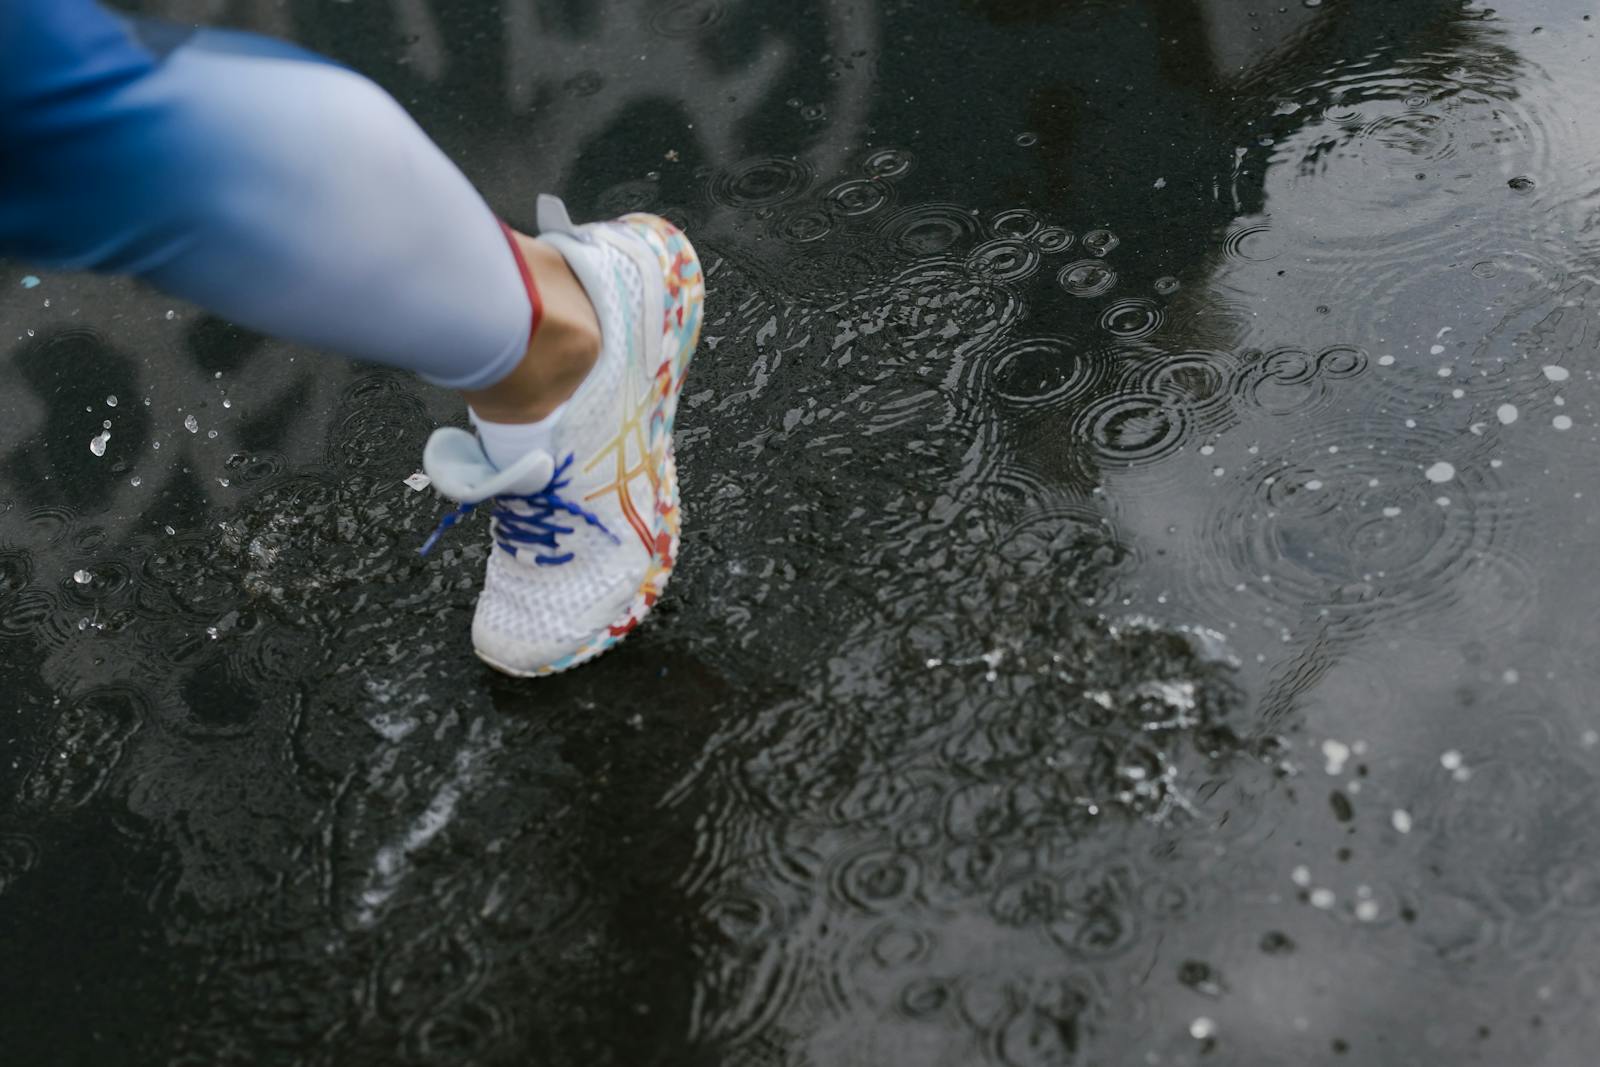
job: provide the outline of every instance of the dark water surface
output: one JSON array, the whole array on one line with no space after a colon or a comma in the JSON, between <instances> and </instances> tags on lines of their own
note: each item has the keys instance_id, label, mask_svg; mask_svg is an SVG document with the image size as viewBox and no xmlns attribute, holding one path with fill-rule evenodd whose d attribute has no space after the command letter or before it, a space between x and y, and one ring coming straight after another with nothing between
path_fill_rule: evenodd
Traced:
<instances>
[{"instance_id":1,"label":"dark water surface","mask_svg":"<svg viewBox=\"0 0 1600 1067\"><path fill-rule=\"evenodd\" d=\"M449 394L245 333L131 284L0 269L0 1058L5 1064L1045 1067L1140 1064L1592 1065L1600 1035L1600 709L1596 346L1600 341L1600 86L1589 3L1328 0L1324 3L752 0L151 0L144 10L290 35L371 73L409 107L513 221L530 225L534 191L561 191L578 217L656 209L689 227L711 278L707 333L678 424L687 523L682 564L656 620L597 665L532 685L498 677L470 657L467 625L485 546L466 536L425 562L413 552L442 506L405 486L429 430L464 414Z\"/></svg>"}]
</instances>

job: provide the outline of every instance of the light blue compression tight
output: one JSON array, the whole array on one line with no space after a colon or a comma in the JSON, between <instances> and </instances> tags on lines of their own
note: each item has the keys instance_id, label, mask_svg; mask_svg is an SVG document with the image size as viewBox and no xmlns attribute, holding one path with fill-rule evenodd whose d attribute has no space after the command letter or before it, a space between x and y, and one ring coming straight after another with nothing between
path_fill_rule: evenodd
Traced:
<instances>
[{"instance_id":1,"label":"light blue compression tight","mask_svg":"<svg viewBox=\"0 0 1600 1067\"><path fill-rule=\"evenodd\" d=\"M131 274L242 325L345 354L414 370L435 383L459 389L482 389L506 376L526 353L534 305L500 223L467 180L387 93L349 70L287 44L247 34L129 21L88 0L0 0L0 254L50 268Z\"/></svg>"}]
</instances>

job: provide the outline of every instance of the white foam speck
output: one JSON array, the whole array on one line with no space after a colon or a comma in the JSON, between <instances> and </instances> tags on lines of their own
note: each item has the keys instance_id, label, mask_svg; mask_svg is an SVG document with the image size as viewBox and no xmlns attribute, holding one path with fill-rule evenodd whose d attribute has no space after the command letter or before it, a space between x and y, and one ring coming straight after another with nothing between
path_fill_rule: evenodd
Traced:
<instances>
[{"instance_id":1,"label":"white foam speck","mask_svg":"<svg viewBox=\"0 0 1600 1067\"><path fill-rule=\"evenodd\" d=\"M92 453L98 457L104 455L111 435L108 429L90 440L89 447Z\"/></svg>"},{"instance_id":2,"label":"white foam speck","mask_svg":"<svg viewBox=\"0 0 1600 1067\"><path fill-rule=\"evenodd\" d=\"M185 417L184 424L185 428L191 433L197 433L199 429L199 424L197 419L192 413Z\"/></svg>"},{"instance_id":3,"label":"white foam speck","mask_svg":"<svg viewBox=\"0 0 1600 1067\"><path fill-rule=\"evenodd\" d=\"M1441 754L1440 761L1442 767L1447 770L1455 771L1463 766L1463 758L1461 752L1453 750L1448 750Z\"/></svg>"},{"instance_id":4,"label":"white foam speck","mask_svg":"<svg viewBox=\"0 0 1600 1067\"><path fill-rule=\"evenodd\" d=\"M91 573L85 569L80 569L74 573L73 578L76 583L81 585L89 583L92 579Z\"/></svg>"},{"instance_id":5,"label":"white foam speck","mask_svg":"<svg viewBox=\"0 0 1600 1067\"><path fill-rule=\"evenodd\" d=\"M1442 484L1453 480L1457 472L1451 463L1444 461L1438 461L1425 470L1425 477L1431 482Z\"/></svg>"},{"instance_id":6,"label":"white foam speck","mask_svg":"<svg viewBox=\"0 0 1600 1067\"><path fill-rule=\"evenodd\" d=\"M1328 774L1335 775L1342 773L1345 764L1351 756L1351 750L1349 746L1335 739L1328 739L1323 741L1321 749L1326 761L1325 769Z\"/></svg>"},{"instance_id":7,"label":"white foam speck","mask_svg":"<svg viewBox=\"0 0 1600 1067\"><path fill-rule=\"evenodd\" d=\"M1395 357L1390 354L1386 354L1379 357L1377 361L1379 365L1385 367L1392 366L1395 362Z\"/></svg>"},{"instance_id":8,"label":"white foam speck","mask_svg":"<svg viewBox=\"0 0 1600 1067\"><path fill-rule=\"evenodd\" d=\"M1304 483L1304 487L1308 490L1315 491L1322 489L1323 485L1322 481L1315 479L1311 479Z\"/></svg>"},{"instance_id":9,"label":"white foam speck","mask_svg":"<svg viewBox=\"0 0 1600 1067\"><path fill-rule=\"evenodd\" d=\"M1291 874L1291 879L1295 885L1302 887L1308 887L1312 878L1308 867L1301 865L1294 868Z\"/></svg>"},{"instance_id":10,"label":"white foam speck","mask_svg":"<svg viewBox=\"0 0 1600 1067\"><path fill-rule=\"evenodd\" d=\"M1389 506L1382 509L1383 516L1387 518L1395 518L1402 514L1402 509L1396 506Z\"/></svg>"},{"instance_id":11,"label":"white foam speck","mask_svg":"<svg viewBox=\"0 0 1600 1067\"><path fill-rule=\"evenodd\" d=\"M1391 815L1391 824L1396 831L1402 834L1408 834L1412 828L1413 823L1411 814L1403 809L1395 809Z\"/></svg>"},{"instance_id":12,"label":"white foam speck","mask_svg":"<svg viewBox=\"0 0 1600 1067\"><path fill-rule=\"evenodd\" d=\"M1435 355L1439 355L1445 353L1445 347L1441 344L1435 344L1430 347L1430 354Z\"/></svg>"},{"instance_id":13,"label":"white foam speck","mask_svg":"<svg viewBox=\"0 0 1600 1067\"><path fill-rule=\"evenodd\" d=\"M1555 429L1564 431L1569 429L1573 426L1573 421L1570 416L1564 415L1557 415L1552 420L1552 425Z\"/></svg>"},{"instance_id":14,"label":"white foam speck","mask_svg":"<svg viewBox=\"0 0 1600 1067\"><path fill-rule=\"evenodd\" d=\"M1192 1021L1189 1027L1189 1031L1192 1037L1197 1040L1205 1040L1214 1036L1216 1032L1216 1024L1208 1017L1198 1017Z\"/></svg>"},{"instance_id":15,"label":"white foam speck","mask_svg":"<svg viewBox=\"0 0 1600 1067\"><path fill-rule=\"evenodd\" d=\"M1519 414L1517 407L1508 403L1500 405L1496 413L1498 420L1505 425L1509 425L1517 421Z\"/></svg>"},{"instance_id":16,"label":"white foam speck","mask_svg":"<svg viewBox=\"0 0 1600 1067\"><path fill-rule=\"evenodd\" d=\"M1326 888L1319 888L1312 891L1310 895L1310 901L1313 906L1323 910L1331 909L1334 905L1336 899L1333 891Z\"/></svg>"},{"instance_id":17,"label":"white foam speck","mask_svg":"<svg viewBox=\"0 0 1600 1067\"><path fill-rule=\"evenodd\" d=\"M1554 365L1546 365L1542 367L1543 375L1551 382L1559 382L1569 380L1570 373L1566 368Z\"/></svg>"}]
</instances>

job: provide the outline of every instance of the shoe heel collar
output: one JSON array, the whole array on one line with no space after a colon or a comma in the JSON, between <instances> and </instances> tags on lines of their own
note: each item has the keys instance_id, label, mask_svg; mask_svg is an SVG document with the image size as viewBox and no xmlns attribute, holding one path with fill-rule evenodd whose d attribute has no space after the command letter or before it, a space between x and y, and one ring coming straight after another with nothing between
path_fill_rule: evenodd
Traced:
<instances>
[{"instance_id":1,"label":"shoe heel collar","mask_svg":"<svg viewBox=\"0 0 1600 1067\"><path fill-rule=\"evenodd\" d=\"M563 234L576 238L580 237L578 227L574 225L564 204L558 197L548 194L540 194L537 199L537 224L540 235Z\"/></svg>"}]
</instances>

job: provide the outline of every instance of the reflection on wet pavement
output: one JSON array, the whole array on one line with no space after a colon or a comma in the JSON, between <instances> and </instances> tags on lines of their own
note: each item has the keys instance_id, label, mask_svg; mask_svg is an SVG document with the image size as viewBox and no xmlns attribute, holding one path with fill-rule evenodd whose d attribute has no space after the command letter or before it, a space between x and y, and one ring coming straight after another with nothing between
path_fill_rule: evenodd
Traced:
<instances>
[{"instance_id":1,"label":"reflection on wet pavement","mask_svg":"<svg viewBox=\"0 0 1600 1067\"><path fill-rule=\"evenodd\" d=\"M18 1063L963 1065L1589 1062L1600 900L1600 729L1591 695L1600 456L1594 392L1600 142L1591 132L1593 25L1582 5L1548 0L1512 12L1459 3L1016 2L467 4L168 1L143 9L291 35L371 73L404 101L513 221L548 187L585 215L655 209L691 229L710 276L707 332L679 421L678 460L688 518L680 573L656 620L595 666L533 685L493 676L468 655L466 627L485 550L465 536L423 561L413 552L440 505L404 484L431 428L464 417L448 394L255 336L121 283L0 269L0 693L0 1043Z\"/></svg>"}]
</instances>

